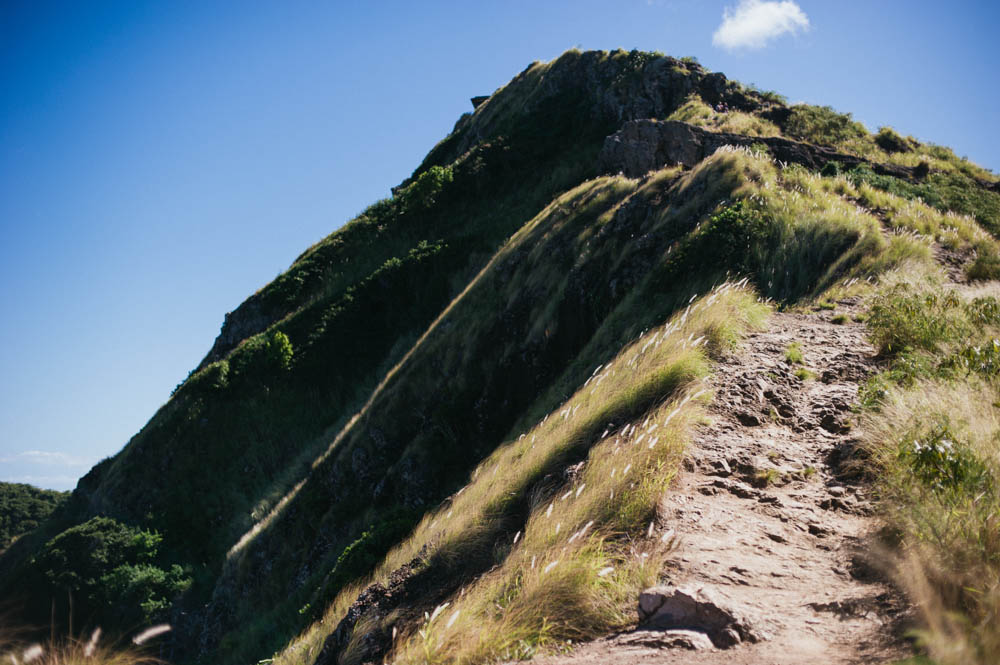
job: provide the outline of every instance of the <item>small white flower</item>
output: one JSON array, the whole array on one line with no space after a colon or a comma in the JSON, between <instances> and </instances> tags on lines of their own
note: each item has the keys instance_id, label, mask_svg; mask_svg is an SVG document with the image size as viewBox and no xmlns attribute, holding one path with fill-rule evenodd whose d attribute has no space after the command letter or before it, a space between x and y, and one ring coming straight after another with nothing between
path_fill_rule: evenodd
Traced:
<instances>
[{"instance_id":1,"label":"small white flower","mask_svg":"<svg viewBox=\"0 0 1000 665\"><path fill-rule=\"evenodd\" d=\"M172 629L170 625L166 624L160 624L149 628L135 636L132 641L135 645L140 645L147 641L167 632L168 632Z\"/></svg>"},{"instance_id":2,"label":"small white flower","mask_svg":"<svg viewBox=\"0 0 1000 665\"><path fill-rule=\"evenodd\" d=\"M93 632L84 650L84 656L88 658L92 657L95 651L97 643L102 632L100 627L97 627Z\"/></svg>"},{"instance_id":3,"label":"small white flower","mask_svg":"<svg viewBox=\"0 0 1000 665\"><path fill-rule=\"evenodd\" d=\"M447 602L443 604L436 607L434 611L430 616L428 623L432 622L440 613L451 604Z\"/></svg>"},{"instance_id":4,"label":"small white flower","mask_svg":"<svg viewBox=\"0 0 1000 665\"><path fill-rule=\"evenodd\" d=\"M27 664L32 662L43 656L44 650L40 644L34 644L25 650L22 655L23 662Z\"/></svg>"}]
</instances>

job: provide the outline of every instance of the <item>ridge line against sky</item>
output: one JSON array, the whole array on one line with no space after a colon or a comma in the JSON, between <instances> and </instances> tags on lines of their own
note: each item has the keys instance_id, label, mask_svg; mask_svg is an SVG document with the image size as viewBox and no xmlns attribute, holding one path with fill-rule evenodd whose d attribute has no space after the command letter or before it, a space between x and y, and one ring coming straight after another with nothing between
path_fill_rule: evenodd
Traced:
<instances>
[{"instance_id":1,"label":"ridge line against sky","mask_svg":"<svg viewBox=\"0 0 1000 665\"><path fill-rule=\"evenodd\" d=\"M884 124L926 141L947 145L987 167L1000 168L993 26L1000 24L1000 10L992 3L718 0L562 0L543 3L377 2L356 4L284 2L7 2L0 11L0 170L0 306L5 322L0 333L0 479L67 489L95 462L120 450L210 348L225 314L283 270L306 248L331 232L404 180L471 105L468 98L496 90L534 60L550 60L569 48L658 50L673 56L696 56L707 68L803 102L834 106L875 129Z\"/></svg>"}]
</instances>

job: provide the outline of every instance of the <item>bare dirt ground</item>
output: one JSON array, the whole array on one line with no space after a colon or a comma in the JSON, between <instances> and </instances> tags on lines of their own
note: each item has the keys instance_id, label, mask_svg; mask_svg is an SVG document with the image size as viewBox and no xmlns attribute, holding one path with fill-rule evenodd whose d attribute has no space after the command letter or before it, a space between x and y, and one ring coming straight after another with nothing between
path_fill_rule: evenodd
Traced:
<instances>
[{"instance_id":1,"label":"bare dirt ground","mask_svg":"<svg viewBox=\"0 0 1000 665\"><path fill-rule=\"evenodd\" d=\"M912 653L901 636L911 617L905 601L880 574L872 543L879 525L871 513L868 488L858 468L864 464L851 423L850 405L856 400L859 382L874 369L874 350L866 340L863 325L850 319L859 306L853 301L841 301L835 311L773 314L766 331L750 336L738 352L717 366L712 422L702 427L689 448L685 468L659 508L659 528L674 531L676 546L661 577L665 586L707 593L743 616L754 636L724 649L706 639L703 625L677 625L695 632L638 629L579 646L570 654L536 659L546 665L624 664L629 663L784 665L893 662ZM796 365L785 358L790 344L801 343L803 362ZM804 380L794 375L797 369L807 369L813 376ZM846 313L847 320L836 325L832 318Z\"/></svg>"}]
</instances>

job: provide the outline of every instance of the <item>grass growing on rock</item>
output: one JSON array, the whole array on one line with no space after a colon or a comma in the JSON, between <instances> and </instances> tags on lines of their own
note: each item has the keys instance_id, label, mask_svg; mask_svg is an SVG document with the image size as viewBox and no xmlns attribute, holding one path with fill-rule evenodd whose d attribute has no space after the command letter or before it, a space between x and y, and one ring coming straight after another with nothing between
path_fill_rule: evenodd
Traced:
<instances>
[{"instance_id":1,"label":"grass growing on rock","mask_svg":"<svg viewBox=\"0 0 1000 665\"><path fill-rule=\"evenodd\" d=\"M781 136L781 130L773 123L768 120L757 115L736 110L718 111L706 103L698 95L693 95L679 108L666 119L684 122L707 129L711 131L732 133L760 137Z\"/></svg>"},{"instance_id":2,"label":"grass growing on rock","mask_svg":"<svg viewBox=\"0 0 1000 665\"><path fill-rule=\"evenodd\" d=\"M710 368L706 349L725 349L747 330L760 324L768 311L749 290L726 284L628 345L613 360L597 369L561 407L513 441L503 445L472 472L468 485L425 518L404 543L390 553L371 579L381 581L402 564L419 556L427 567L446 566L460 580L462 562L475 556L470 550L486 551L496 560L494 568L480 577L467 580L448 597L437 600L422 621L402 627L393 652L397 662L465 662L530 657L537 649L601 634L630 622L635 592L655 578L657 544L664 534L649 532L656 500L676 471L690 426L700 417L702 404L710 398L702 383ZM357 595L361 585L352 585L333 603L322 625L313 626L298 643L277 657L274 663L298 663L315 648ZM582 461L574 474L563 472Z\"/></svg>"}]
</instances>

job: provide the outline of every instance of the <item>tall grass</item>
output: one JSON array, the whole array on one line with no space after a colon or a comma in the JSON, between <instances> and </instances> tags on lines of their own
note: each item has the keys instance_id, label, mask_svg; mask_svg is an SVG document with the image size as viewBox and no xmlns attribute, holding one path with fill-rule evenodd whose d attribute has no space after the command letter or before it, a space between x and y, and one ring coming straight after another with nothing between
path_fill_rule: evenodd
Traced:
<instances>
[{"instance_id":1,"label":"tall grass","mask_svg":"<svg viewBox=\"0 0 1000 665\"><path fill-rule=\"evenodd\" d=\"M732 133L760 137L781 136L781 130L773 123L757 115L736 110L718 111L704 102L699 96L694 94L689 99L666 119L689 123L712 131Z\"/></svg>"},{"instance_id":2,"label":"tall grass","mask_svg":"<svg viewBox=\"0 0 1000 665\"><path fill-rule=\"evenodd\" d=\"M868 321L873 337L890 359L888 369L865 386L868 408L861 417L868 449L879 471L875 476L886 518L898 534L899 544L894 553L895 575L921 613L924 625L919 637L935 661L943 665L988 665L1000 651L1000 406L1000 375L995 357L1000 345L1000 304L992 293L967 301L955 293L944 293L922 282L902 281L877 294Z\"/></svg>"},{"instance_id":3,"label":"tall grass","mask_svg":"<svg viewBox=\"0 0 1000 665\"><path fill-rule=\"evenodd\" d=\"M760 324L767 311L748 290L726 284L627 346L612 361L600 367L559 409L512 441L500 447L472 472L469 483L437 510L427 515L407 540L389 554L371 579L384 582L392 571L415 557L422 557L428 567L443 566L462 580L462 562L489 553L496 566L435 602L422 621L401 628L394 646L397 662L463 662L525 657L552 645L594 636L629 623L635 591L654 579L665 534L651 527L656 501L676 471L690 426L700 418L701 406L710 397L702 382L709 369L706 349L724 349L749 328ZM354 585L339 595L324 619L276 658L275 663L302 663L340 618L361 587ZM582 470L574 476L561 476L561 471L582 460ZM355 657L349 645L346 662Z\"/></svg>"},{"instance_id":4,"label":"tall grass","mask_svg":"<svg viewBox=\"0 0 1000 665\"><path fill-rule=\"evenodd\" d=\"M101 628L95 629L86 635L79 637L58 638L54 636L43 642L20 639L24 632L0 626L0 664L8 665L158 665L165 662L151 654L142 645L163 633L162 627L156 634L141 633L133 638L134 645L126 645L119 642L110 642L102 636Z\"/></svg>"}]
</instances>

